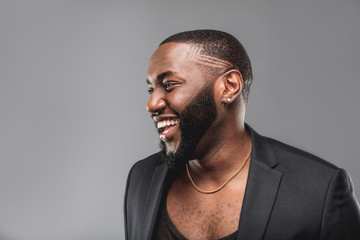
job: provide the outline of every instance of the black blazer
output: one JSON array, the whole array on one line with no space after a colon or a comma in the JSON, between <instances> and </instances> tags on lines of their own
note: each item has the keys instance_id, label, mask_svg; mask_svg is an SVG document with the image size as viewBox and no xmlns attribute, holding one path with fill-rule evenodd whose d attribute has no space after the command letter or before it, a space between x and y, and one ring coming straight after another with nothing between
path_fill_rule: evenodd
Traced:
<instances>
[{"instance_id":1,"label":"black blazer","mask_svg":"<svg viewBox=\"0 0 360 240\"><path fill-rule=\"evenodd\" d=\"M354 194L351 180L345 171L315 156L277 141L260 135L246 125L252 137L253 147L247 184L240 219L237 239L246 240L264 239L279 240L302 239L334 239L338 240L351 239L360 239L360 217L359 204ZM137 240L151 239L166 181L168 170L167 165L162 162L159 153L137 162L130 171L127 182L124 205L126 239Z\"/></svg>"}]
</instances>

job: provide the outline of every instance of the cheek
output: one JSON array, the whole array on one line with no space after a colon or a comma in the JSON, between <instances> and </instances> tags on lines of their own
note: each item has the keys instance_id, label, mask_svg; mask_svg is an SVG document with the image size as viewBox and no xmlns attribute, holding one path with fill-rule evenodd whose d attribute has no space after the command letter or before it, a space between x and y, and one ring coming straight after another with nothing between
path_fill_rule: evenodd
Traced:
<instances>
[{"instance_id":1,"label":"cheek","mask_svg":"<svg viewBox=\"0 0 360 240\"><path fill-rule=\"evenodd\" d=\"M182 93L177 93L170 97L168 102L171 108L175 110L178 113L180 113L184 111L186 107L191 101L191 99L188 94Z\"/></svg>"},{"instance_id":2,"label":"cheek","mask_svg":"<svg viewBox=\"0 0 360 240\"><path fill-rule=\"evenodd\" d=\"M168 103L172 109L173 109L179 113L183 112L186 108L191 102L193 100L197 93L194 89L189 90L185 89L176 89L168 95Z\"/></svg>"}]
</instances>

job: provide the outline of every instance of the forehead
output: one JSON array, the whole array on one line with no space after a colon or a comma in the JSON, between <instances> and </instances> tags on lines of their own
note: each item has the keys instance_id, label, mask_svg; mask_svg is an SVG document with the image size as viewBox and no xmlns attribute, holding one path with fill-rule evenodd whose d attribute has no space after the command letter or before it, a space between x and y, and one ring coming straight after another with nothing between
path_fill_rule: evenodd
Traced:
<instances>
[{"instance_id":1,"label":"forehead","mask_svg":"<svg viewBox=\"0 0 360 240\"><path fill-rule=\"evenodd\" d=\"M220 72L233 67L232 64L224 60L218 58L205 55L201 53L201 47L191 44L170 42L159 46L152 56L150 60L148 71L148 79L155 79L159 74L167 72L174 72L178 74L197 74L202 73L201 70L207 69L207 70L211 69Z\"/></svg>"},{"instance_id":2,"label":"forehead","mask_svg":"<svg viewBox=\"0 0 360 240\"><path fill-rule=\"evenodd\" d=\"M150 60L150 61L154 61L165 60L175 58L186 60L190 60L189 55L190 53L194 51L194 46L184 43L171 42L160 45L157 49L153 54Z\"/></svg>"},{"instance_id":3,"label":"forehead","mask_svg":"<svg viewBox=\"0 0 360 240\"><path fill-rule=\"evenodd\" d=\"M148 74L148 78L152 79L153 78L162 73L171 71L180 74L185 73L191 71L195 71L198 67L193 65L193 60L190 56L193 51L194 47L188 44L169 42L171 43L166 43L158 47L158 48L154 53L151 58L149 63Z\"/></svg>"}]
</instances>

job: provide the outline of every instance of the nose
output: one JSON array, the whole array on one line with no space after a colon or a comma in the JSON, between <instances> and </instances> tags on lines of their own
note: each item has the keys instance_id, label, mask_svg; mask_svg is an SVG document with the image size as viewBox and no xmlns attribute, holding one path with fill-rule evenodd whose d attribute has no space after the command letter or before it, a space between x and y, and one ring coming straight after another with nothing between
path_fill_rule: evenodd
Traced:
<instances>
[{"instance_id":1,"label":"nose","mask_svg":"<svg viewBox=\"0 0 360 240\"><path fill-rule=\"evenodd\" d=\"M151 114L158 113L162 111L166 106L166 102L161 94L157 94L156 95L155 90L151 95L146 107L147 111Z\"/></svg>"}]
</instances>

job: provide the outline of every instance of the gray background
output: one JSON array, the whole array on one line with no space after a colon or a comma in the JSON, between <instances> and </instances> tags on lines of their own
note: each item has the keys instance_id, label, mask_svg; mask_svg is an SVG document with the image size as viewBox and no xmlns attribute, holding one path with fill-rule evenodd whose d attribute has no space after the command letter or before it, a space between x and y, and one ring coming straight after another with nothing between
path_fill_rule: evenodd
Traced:
<instances>
[{"instance_id":1,"label":"gray background","mask_svg":"<svg viewBox=\"0 0 360 240\"><path fill-rule=\"evenodd\" d=\"M267 1L168 1L0 1L0 8L0 115L0 239L29 240L108 240L124 238L122 208L126 174L133 163L158 150L158 137L145 109L147 98L145 79L148 60L159 42L171 34L181 31L200 28L213 28L231 32L244 44L252 61L254 73L254 83L251 90L246 121L259 132L309 151L346 169L351 176L358 196L360 192L360 145L359 82L360 56L360 4L358 0L318 1Z\"/></svg>"}]
</instances>

